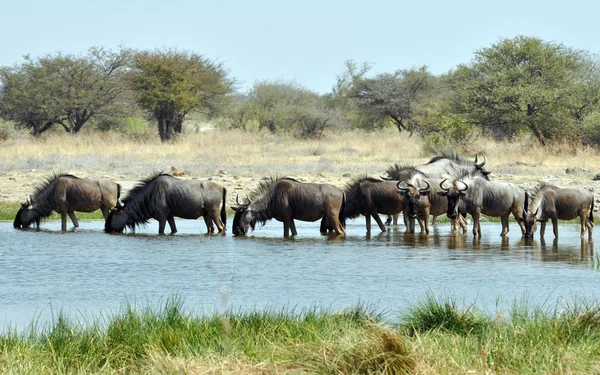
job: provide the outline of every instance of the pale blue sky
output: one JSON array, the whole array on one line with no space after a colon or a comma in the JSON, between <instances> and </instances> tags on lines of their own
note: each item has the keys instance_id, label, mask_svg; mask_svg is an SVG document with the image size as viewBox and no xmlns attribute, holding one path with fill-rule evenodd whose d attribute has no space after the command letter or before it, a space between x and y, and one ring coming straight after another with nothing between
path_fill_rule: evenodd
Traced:
<instances>
[{"instance_id":1,"label":"pale blue sky","mask_svg":"<svg viewBox=\"0 0 600 375\"><path fill-rule=\"evenodd\" d=\"M566 1L546 0L469 1L455 0L404 1L382 0L358 1L351 0L255 1L222 0L204 1L180 0L4 0L0 6L0 65L12 65L21 61L24 54L36 56L52 52L80 53L92 46L103 46L114 50L120 45L142 49L169 47L190 50L221 61L238 81L243 92L258 80L271 79L294 80L304 87L322 93L329 92L344 67L345 59L374 63L372 74L426 64L434 74L444 73L459 64L470 60L475 50L488 46L502 38L520 35L534 36L596 53L600 52L600 2L577 0Z\"/></svg>"}]
</instances>

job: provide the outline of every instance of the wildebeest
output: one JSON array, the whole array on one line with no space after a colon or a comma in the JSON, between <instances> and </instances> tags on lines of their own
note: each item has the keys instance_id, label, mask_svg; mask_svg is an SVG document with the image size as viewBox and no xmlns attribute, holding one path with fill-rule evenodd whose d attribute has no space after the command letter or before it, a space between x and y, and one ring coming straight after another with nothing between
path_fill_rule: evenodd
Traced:
<instances>
[{"instance_id":1,"label":"wildebeest","mask_svg":"<svg viewBox=\"0 0 600 375\"><path fill-rule=\"evenodd\" d=\"M345 212L345 218L353 219L363 214L366 219L366 229L369 234L371 230L371 216L373 217L382 231L385 233L386 229L378 214L394 215L403 211L405 207L404 197L398 194L397 181L389 181L368 177L362 177L354 180L348 183L345 188L347 200ZM406 216L405 217L405 225L410 226Z\"/></svg>"},{"instance_id":2,"label":"wildebeest","mask_svg":"<svg viewBox=\"0 0 600 375\"><path fill-rule=\"evenodd\" d=\"M592 193L586 190L571 188L560 188L552 184L545 182L539 182L531 193L531 197L527 194L525 207L523 214L525 221L525 237L532 237L537 227L537 222L540 222L540 237L543 238L545 233L545 227L547 220L551 219L553 226L554 237L558 237L558 220L571 220L577 217L580 217L581 237L589 229L589 239L592 240L592 233L594 225L593 213L594 205L594 197Z\"/></svg>"},{"instance_id":3,"label":"wildebeest","mask_svg":"<svg viewBox=\"0 0 600 375\"><path fill-rule=\"evenodd\" d=\"M118 206L110 212L105 222L105 232L109 233L116 232L123 232L126 226L132 230L137 226L146 224L151 217L159 222L158 234L164 234L165 226L168 221L172 234L177 232L174 217L178 217L186 219L196 219L203 215L209 234L214 232L216 226L219 233L224 233L226 222L226 213L225 206L227 189L211 181L181 180L167 174L159 173L147 178L136 185L122 200Z\"/></svg>"},{"instance_id":4,"label":"wildebeest","mask_svg":"<svg viewBox=\"0 0 600 375\"><path fill-rule=\"evenodd\" d=\"M14 228L28 228L34 221L39 229L41 220L49 216L54 210L61 215L61 231L67 231L67 214L71 219L74 226L78 228L79 224L74 211L85 212L92 212L100 209L105 219L109 215L109 210L115 207L120 196L121 186L110 179L84 179L68 174L56 174L47 178L45 183L38 187L26 203L22 203L21 207L17 213L13 224Z\"/></svg>"},{"instance_id":5,"label":"wildebeest","mask_svg":"<svg viewBox=\"0 0 600 375\"><path fill-rule=\"evenodd\" d=\"M337 235L345 234L345 224L343 212L346 201L345 194L341 189L329 184L303 183L290 178L273 178L260 182L258 189L251 194L251 198L240 204L236 197L237 206L232 207L235 212L232 231L234 235L246 235L250 228L254 230L257 222L263 225L269 220L275 219L284 223L284 237L289 237L290 229L293 237L298 234L293 220L310 221L316 221L322 218L321 231L323 232L332 227Z\"/></svg>"},{"instance_id":6,"label":"wildebeest","mask_svg":"<svg viewBox=\"0 0 600 375\"><path fill-rule=\"evenodd\" d=\"M413 166L403 166L396 164L387 168L385 172L386 176L382 176L383 180L408 181L412 178L421 176L433 179L453 179L463 175L480 176L489 180L488 176L490 172L485 170L484 167L487 161L485 155L483 155L483 160L480 164L476 154L474 161L470 161L460 156L455 152L441 152L425 164ZM397 215L393 215L393 225L397 224ZM392 217L388 217L386 224L392 224ZM466 225L464 220L461 219L458 223ZM435 223L435 214L433 220Z\"/></svg>"},{"instance_id":7,"label":"wildebeest","mask_svg":"<svg viewBox=\"0 0 600 375\"><path fill-rule=\"evenodd\" d=\"M457 209L463 203L465 212L469 213L473 218L473 232L474 236L481 237L480 216L482 214L493 217L501 217L502 229L501 236L505 236L509 230L509 216L511 212L521 228L523 235L525 234L525 228L522 215L525 202L525 191L519 187L509 183L490 181L480 176L465 176L454 180L451 184L455 187L451 190L457 193L449 194L450 188L446 190L446 195L448 202L448 217L458 217Z\"/></svg>"},{"instance_id":8,"label":"wildebeest","mask_svg":"<svg viewBox=\"0 0 600 375\"><path fill-rule=\"evenodd\" d=\"M401 181L397 182L398 194L404 195L405 207L405 211L410 218L415 218L418 220L422 231L429 235L429 216L436 217L448 213L448 201L444 190L441 184L446 180L428 178L422 175L417 175L407 182ZM463 232L466 231L466 223L462 214L451 218L451 223L452 231L456 231L459 227L463 228ZM409 231L414 233L414 219L411 223Z\"/></svg>"}]
</instances>

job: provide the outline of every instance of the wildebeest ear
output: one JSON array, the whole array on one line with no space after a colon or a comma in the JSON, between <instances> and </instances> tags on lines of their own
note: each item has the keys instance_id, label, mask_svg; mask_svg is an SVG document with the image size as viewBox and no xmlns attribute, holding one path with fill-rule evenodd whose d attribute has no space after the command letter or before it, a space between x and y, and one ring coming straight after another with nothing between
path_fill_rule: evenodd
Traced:
<instances>
[{"instance_id":1,"label":"wildebeest ear","mask_svg":"<svg viewBox=\"0 0 600 375\"><path fill-rule=\"evenodd\" d=\"M25 203L21 203L21 206L23 209L28 207L29 205L29 203L27 202Z\"/></svg>"},{"instance_id":2,"label":"wildebeest ear","mask_svg":"<svg viewBox=\"0 0 600 375\"><path fill-rule=\"evenodd\" d=\"M447 196L448 192L444 191L440 192L437 192L438 195L443 197Z\"/></svg>"}]
</instances>

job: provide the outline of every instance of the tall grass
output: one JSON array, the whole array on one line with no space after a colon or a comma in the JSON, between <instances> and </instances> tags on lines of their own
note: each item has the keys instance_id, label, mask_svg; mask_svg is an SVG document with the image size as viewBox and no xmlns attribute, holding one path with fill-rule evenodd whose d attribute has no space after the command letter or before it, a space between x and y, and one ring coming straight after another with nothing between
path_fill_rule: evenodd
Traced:
<instances>
[{"instance_id":1,"label":"tall grass","mask_svg":"<svg viewBox=\"0 0 600 375\"><path fill-rule=\"evenodd\" d=\"M159 305L138 308L126 303L117 315L80 324L59 312L47 326L37 323L24 332L8 331L0 335L0 373L31 373L64 374L68 373L129 374L177 373L200 374L228 373L247 374L467 374L554 374L597 373L600 363L600 308L597 302L576 301L552 308L528 304L527 300L515 302L507 315L491 316L473 307L461 309L453 297L435 298L428 296L397 316L398 323L385 322L381 314L362 306L337 312L318 309L238 312L201 316L194 315L176 296Z\"/></svg>"}]
</instances>

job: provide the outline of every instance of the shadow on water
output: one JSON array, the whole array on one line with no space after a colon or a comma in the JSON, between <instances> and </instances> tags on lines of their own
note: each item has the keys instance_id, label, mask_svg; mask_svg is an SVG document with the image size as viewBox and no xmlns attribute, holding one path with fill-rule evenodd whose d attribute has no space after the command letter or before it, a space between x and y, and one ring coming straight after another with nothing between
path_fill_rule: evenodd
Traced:
<instances>
[{"instance_id":1,"label":"shadow on water","mask_svg":"<svg viewBox=\"0 0 600 375\"><path fill-rule=\"evenodd\" d=\"M550 296L554 299L576 295L591 297L600 289L600 278L594 265L594 243L580 239L578 226L561 226L560 239L521 239L517 230L503 238L498 235L500 225L496 223L482 224L482 239L473 238L473 234L451 233L448 224L436 224L429 235L406 232L404 227L391 227L385 232L374 231L366 236L364 220L348 221L346 236L320 235L318 223L297 222L298 236L284 240L282 224L273 220L244 237L235 237L230 234L206 236L204 222L179 219L177 235L158 236L155 221L133 233L110 235L103 233L103 222L84 222L74 231L60 232L60 222L45 222L41 230L14 230L11 223L0 223L0 302L0 320L22 326L28 324L36 312L47 314L51 306L74 312L118 309L124 299L153 300L178 292L189 304L208 312L236 308L264 308L284 306L308 307L312 306L347 307L358 303L375 304L384 309L397 310L429 291L441 295L450 292L468 303L474 301L491 310L497 309L498 297L510 300L529 294L543 302Z\"/></svg>"}]
</instances>

